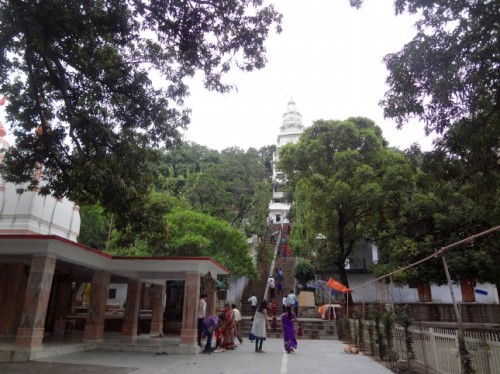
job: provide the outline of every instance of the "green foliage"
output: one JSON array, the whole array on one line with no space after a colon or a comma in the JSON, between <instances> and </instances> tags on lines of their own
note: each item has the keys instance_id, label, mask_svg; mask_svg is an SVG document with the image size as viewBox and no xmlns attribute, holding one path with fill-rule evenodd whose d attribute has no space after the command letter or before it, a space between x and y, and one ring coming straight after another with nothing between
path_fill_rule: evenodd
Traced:
<instances>
[{"instance_id":1,"label":"green foliage","mask_svg":"<svg viewBox=\"0 0 500 374\"><path fill-rule=\"evenodd\" d=\"M427 132L434 131L441 133L457 124L466 122L470 130L488 127L493 131L496 125L498 135L499 103L498 43L499 36L498 17L500 7L497 1L474 2L467 0L395 0L396 14L407 12L418 15L420 19L416 22L417 33L411 42L407 43L401 51L385 56L385 62L390 74L387 81L390 88L382 102L385 116L396 120L400 126L412 115L424 121Z\"/></svg>"},{"instance_id":2,"label":"green foliage","mask_svg":"<svg viewBox=\"0 0 500 374\"><path fill-rule=\"evenodd\" d=\"M435 142L435 150L424 155L416 146L410 148L407 154L418 178L415 190L401 205L401 212L395 211L380 228L377 242L384 253L380 262L389 265L383 271L405 265L425 257L441 247L500 224L500 155L498 151L500 135L500 75L498 67L498 42L500 35L498 20L500 5L497 1L441 0L394 0L396 14L409 13L418 17L415 36L400 51L386 55L384 60L389 72L387 80L389 88L382 102L385 116L396 120L400 128L413 117L423 122L427 133L436 132L439 136ZM500 238L496 233L452 251L450 270L453 280L468 278L500 284L500 277L495 267L500 259ZM439 263L427 263L425 267L414 269L401 277L400 281L441 283L445 281ZM351 1L351 5L359 7L363 1ZM406 250L410 255L403 259Z\"/></svg>"},{"instance_id":3,"label":"green foliage","mask_svg":"<svg viewBox=\"0 0 500 374\"><path fill-rule=\"evenodd\" d=\"M461 368L463 374L475 374L475 370L473 366L471 357L466 345L465 339L462 332L461 331L458 335L459 351L460 358Z\"/></svg>"},{"instance_id":4,"label":"green foliage","mask_svg":"<svg viewBox=\"0 0 500 374\"><path fill-rule=\"evenodd\" d=\"M183 107L189 89L185 82L199 71L203 73L206 88L224 93L233 88L222 79L233 66L246 71L263 68L266 62L264 44L272 25L279 33L281 18L272 5L262 5L263 1L241 0L228 2L139 0L104 2L46 0L42 2L2 2L0 14L0 92L8 96L7 117L16 138L16 146L6 152L2 170L5 179L19 184L28 183L30 188L40 185L43 193L50 193L57 197L65 196L80 204L100 203L104 210L127 216L117 224L131 221L129 206L138 211L154 179L154 166L162 157L156 149L163 144L168 148L180 140L181 132L189 123L189 109ZM39 181L33 177L33 169L37 163L43 165L43 178Z\"/></svg>"},{"instance_id":5,"label":"green foliage","mask_svg":"<svg viewBox=\"0 0 500 374\"><path fill-rule=\"evenodd\" d=\"M317 263L335 265L339 272L342 284L349 285L345 269L345 262L351 256L355 243L374 237L377 231L377 224L383 215L396 210L400 201L411 189L413 177L409 163L403 154L388 148L379 128L370 119L355 117L344 121L317 121L303 133L298 143L283 146L280 152L279 168L285 173L294 191L294 229L291 236L292 245L305 252L314 252Z\"/></svg>"},{"instance_id":6,"label":"green foliage","mask_svg":"<svg viewBox=\"0 0 500 374\"><path fill-rule=\"evenodd\" d=\"M307 283L315 279L315 273L316 275L315 267L311 263L311 262L306 259L299 259L294 268L293 273L296 280L301 284L303 288L307 288Z\"/></svg>"},{"instance_id":7,"label":"green foliage","mask_svg":"<svg viewBox=\"0 0 500 374\"><path fill-rule=\"evenodd\" d=\"M270 244L265 244L260 247L261 249L258 253L257 261L260 263L264 263L267 264L271 263L271 262L274 257L274 246Z\"/></svg>"},{"instance_id":8,"label":"green foliage","mask_svg":"<svg viewBox=\"0 0 500 374\"><path fill-rule=\"evenodd\" d=\"M349 317L345 316L340 319L337 319L337 330L339 338L339 339L344 340L348 339L351 335L351 327Z\"/></svg>"},{"instance_id":9,"label":"green foliage","mask_svg":"<svg viewBox=\"0 0 500 374\"><path fill-rule=\"evenodd\" d=\"M388 311L388 312L383 313L382 317L382 321L384 328L384 334L387 344L387 351L389 355L389 359L394 361L395 360L394 356L396 353L394 349L393 350L394 344L393 330L394 322L394 318L393 313Z\"/></svg>"},{"instance_id":10,"label":"green foliage","mask_svg":"<svg viewBox=\"0 0 500 374\"><path fill-rule=\"evenodd\" d=\"M190 187L187 192L187 196L194 209L228 221L232 226L246 229L249 235L263 229L265 224L268 210L268 203L271 197L271 190L265 176L265 167L259 153L252 148L245 152L237 148L231 148L222 151L220 162L210 165L201 172L193 175L190 181Z\"/></svg>"},{"instance_id":11,"label":"green foliage","mask_svg":"<svg viewBox=\"0 0 500 374\"><path fill-rule=\"evenodd\" d=\"M234 275L256 277L256 270L253 264L245 236L237 229L230 227L228 223L205 214L184 210L176 209L167 215L167 248L164 255L175 256L209 256L224 266Z\"/></svg>"},{"instance_id":12,"label":"green foliage","mask_svg":"<svg viewBox=\"0 0 500 374\"><path fill-rule=\"evenodd\" d=\"M397 213L391 217L387 216L386 222L380 225L376 240L380 249L379 265L374 268L378 276L417 261L432 254L440 248L495 226L500 222L500 211L498 202L499 192L492 181L500 181L500 173L490 170L487 176L471 178L470 171L463 162L439 150L424 153L413 147L409 156L415 168L416 180L414 190L402 201ZM475 279L481 282L500 283L500 278L495 266L500 257L500 237L497 232L451 250L447 255L451 278L456 281L463 279ZM394 277L395 283L417 283L421 282L443 284L446 280L441 261L436 258L421 266L410 269Z\"/></svg>"},{"instance_id":13,"label":"green foliage","mask_svg":"<svg viewBox=\"0 0 500 374\"><path fill-rule=\"evenodd\" d=\"M110 217L103 213L103 209L98 205L84 205L80 207L80 212L81 226L78 238L78 242L89 247L100 250L105 250L107 246L108 235L111 223Z\"/></svg>"},{"instance_id":14,"label":"green foliage","mask_svg":"<svg viewBox=\"0 0 500 374\"><path fill-rule=\"evenodd\" d=\"M356 346L360 348L362 350L364 346L364 331L365 325L363 321L363 317L362 313L359 308L360 307L356 307L354 312L354 316L356 321L356 327L355 342Z\"/></svg>"},{"instance_id":15,"label":"green foliage","mask_svg":"<svg viewBox=\"0 0 500 374\"><path fill-rule=\"evenodd\" d=\"M384 336L382 331L381 326L382 313L377 309L371 307L370 314L373 321L375 331L374 336L375 344L378 348L380 360L384 360L387 354L387 348L385 342Z\"/></svg>"},{"instance_id":16,"label":"green foliage","mask_svg":"<svg viewBox=\"0 0 500 374\"><path fill-rule=\"evenodd\" d=\"M373 357L375 354L375 346L376 346L374 330L374 325L371 321L369 322L368 323L368 332L370 344L370 352Z\"/></svg>"},{"instance_id":17,"label":"green foliage","mask_svg":"<svg viewBox=\"0 0 500 374\"><path fill-rule=\"evenodd\" d=\"M403 327L405 336L405 340L406 356L409 361L416 359L415 353L413 347L413 336L412 332L410 328L412 325L413 320L409 313L409 307L410 306L406 305L396 307L395 312L395 319L397 323Z\"/></svg>"},{"instance_id":18,"label":"green foliage","mask_svg":"<svg viewBox=\"0 0 500 374\"><path fill-rule=\"evenodd\" d=\"M260 151L251 148L246 151L236 148L228 148L220 153L193 143L188 143L167 152L160 169L163 178L160 188L169 191L186 199L195 210L227 221L233 226L244 230L247 235L257 234L264 237L267 227L268 203L271 198L271 190L265 164L266 148Z\"/></svg>"}]
</instances>

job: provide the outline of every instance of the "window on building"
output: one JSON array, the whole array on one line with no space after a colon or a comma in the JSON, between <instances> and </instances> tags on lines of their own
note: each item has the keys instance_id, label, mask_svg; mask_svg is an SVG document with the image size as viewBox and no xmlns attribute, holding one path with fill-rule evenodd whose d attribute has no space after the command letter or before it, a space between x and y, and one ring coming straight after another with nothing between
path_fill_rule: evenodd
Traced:
<instances>
[{"instance_id":1,"label":"window on building","mask_svg":"<svg viewBox=\"0 0 500 374\"><path fill-rule=\"evenodd\" d=\"M114 288L110 288L108 294L108 298L111 299L115 299L116 297L116 289Z\"/></svg>"},{"instance_id":2,"label":"window on building","mask_svg":"<svg viewBox=\"0 0 500 374\"><path fill-rule=\"evenodd\" d=\"M275 222L281 222L281 215L277 214L275 217Z\"/></svg>"},{"instance_id":3,"label":"window on building","mask_svg":"<svg viewBox=\"0 0 500 374\"><path fill-rule=\"evenodd\" d=\"M218 300L227 300L227 290L225 289L217 289L217 296Z\"/></svg>"}]
</instances>

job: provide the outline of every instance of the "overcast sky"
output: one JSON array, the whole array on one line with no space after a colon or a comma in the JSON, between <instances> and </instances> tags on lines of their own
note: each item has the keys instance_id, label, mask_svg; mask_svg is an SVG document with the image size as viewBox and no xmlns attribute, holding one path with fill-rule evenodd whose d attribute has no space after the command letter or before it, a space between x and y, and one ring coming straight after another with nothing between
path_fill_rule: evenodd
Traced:
<instances>
[{"instance_id":1,"label":"overcast sky","mask_svg":"<svg viewBox=\"0 0 500 374\"><path fill-rule=\"evenodd\" d=\"M359 10L349 7L349 0L274 0L275 7L283 14L283 32L277 36L273 31L267 41L267 65L264 69L248 73L237 71L231 72L226 80L237 86L237 91L227 94L206 91L199 79L190 83L191 95L185 103L192 109L192 121L183 138L219 150L232 146L237 146L243 149L275 144L287 102L292 97L303 117L304 126L310 126L316 119L345 119L351 116L363 116L373 119L381 128L390 145L404 149L415 142L419 142L424 150L431 150L432 139L425 136L421 124L415 123L405 126L403 130L397 130L393 121L384 120L382 108L378 104L386 91L385 80L388 73L381 59L387 54L398 50L415 35L414 20L407 16L394 16L393 0L366 0L364 6ZM0 107L0 117L5 123L4 112Z\"/></svg>"},{"instance_id":2,"label":"overcast sky","mask_svg":"<svg viewBox=\"0 0 500 374\"><path fill-rule=\"evenodd\" d=\"M382 108L378 104L386 90L385 82L387 71L381 59L387 54L398 50L415 35L414 20L407 16L394 16L393 0L366 0L364 6L359 10L349 7L349 0L274 0L275 7L283 14L283 32L279 35L272 33L267 42L267 67L261 70L248 73L238 72L231 74L228 81L238 86L238 91L226 95L206 91L198 81L191 83L191 95L187 102L192 111L192 122L185 134L185 139L219 150L235 145L245 149L252 147L259 148L264 145L275 144L284 111L291 96L302 115L304 126L309 126L317 119L345 119L351 116L364 116L372 119L382 128L384 136L391 145L403 149L415 142L419 142L424 150L431 150L432 139L425 137L421 124L414 123L398 131L393 121L384 120Z\"/></svg>"}]
</instances>

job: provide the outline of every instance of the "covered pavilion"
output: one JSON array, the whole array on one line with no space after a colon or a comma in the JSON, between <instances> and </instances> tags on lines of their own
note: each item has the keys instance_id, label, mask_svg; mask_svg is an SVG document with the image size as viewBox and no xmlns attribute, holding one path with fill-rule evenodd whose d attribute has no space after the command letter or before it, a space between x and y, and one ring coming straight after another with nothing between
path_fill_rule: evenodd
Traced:
<instances>
[{"instance_id":1,"label":"covered pavilion","mask_svg":"<svg viewBox=\"0 0 500 374\"><path fill-rule=\"evenodd\" d=\"M51 321L66 318L71 300L73 282L91 283L90 297L82 341L95 348L106 342L104 329L109 283L127 283L127 301L125 307L120 341L130 349L134 349L130 343L137 343L137 328L142 284L148 284L153 296L150 336L162 337L166 280L184 280L184 302L180 335L175 351L179 353L197 353L197 313L203 278L213 280L205 283L204 293L208 295L207 314L215 314L215 280L218 274L228 274L228 270L209 257L163 257L151 258L129 257L114 257L54 235L31 235L9 234L0 236L0 318L1 322L0 337L4 343L11 337L13 344L0 345L0 361L15 361L32 359L34 353L42 351L46 339L51 340L45 325Z\"/></svg>"}]
</instances>

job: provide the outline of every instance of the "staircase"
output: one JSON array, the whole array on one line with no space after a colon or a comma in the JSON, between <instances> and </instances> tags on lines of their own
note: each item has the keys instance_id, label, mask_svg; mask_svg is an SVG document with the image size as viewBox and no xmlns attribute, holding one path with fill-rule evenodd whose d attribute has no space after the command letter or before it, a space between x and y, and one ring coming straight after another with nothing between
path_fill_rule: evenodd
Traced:
<instances>
[{"instance_id":1,"label":"staircase","mask_svg":"<svg viewBox=\"0 0 500 374\"><path fill-rule=\"evenodd\" d=\"M287 258L280 257L276 257L275 262L274 270L273 274L275 274L280 267L283 271L282 288L282 295L276 295L274 299L277 305L278 311L281 311L282 305L282 297L288 295L291 290L295 290L295 278L293 272L297 259L296 257L285 257Z\"/></svg>"},{"instance_id":2,"label":"staircase","mask_svg":"<svg viewBox=\"0 0 500 374\"><path fill-rule=\"evenodd\" d=\"M240 309L242 316L246 316L251 317L251 304L247 301L252 295L256 296L259 304L263 299L267 284L267 280L269 275L269 269L270 265L266 263L262 262L257 264L257 269L259 273L259 278L255 280L250 279L242 295L241 302L241 307Z\"/></svg>"},{"instance_id":3,"label":"staircase","mask_svg":"<svg viewBox=\"0 0 500 374\"><path fill-rule=\"evenodd\" d=\"M242 295L240 312L241 311L243 317L240 327L240 333L242 337L248 337L250 332L252 323L251 306L247 300L254 294L260 303L266 294L267 280L271 270L271 265L266 262L257 263L257 269L261 277L257 281L250 280ZM276 256L274 262L274 267L272 273L274 277L280 267L283 271L282 286L282 292L280 296L277 290L274 298L277 308L277 327L273 330L267 329L267 336L271 338L281 338L283 334L281 322L282 306L282 300L283 296L287 296L291 290L295 290L295 285L294 268L297 261L297 257L290 257ZM303 329L303 334L302 339L312 339L333 340L338 339L336 325L336 321L327 320L323 320L319 318L298 318ZM270 311L269 314L270 320L272 317ZM290 230L286 228L288 235ZM295 323L295 329L299 325ZM280 234L278 241L282 238Z\"/></svg>"}]
</instances>

